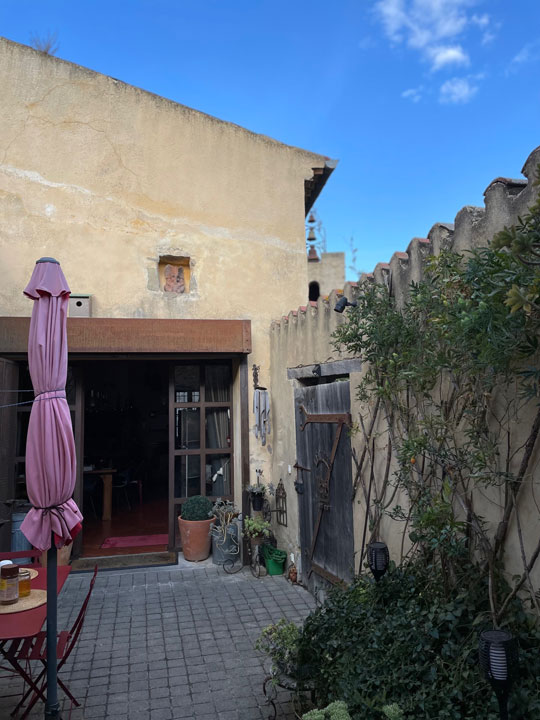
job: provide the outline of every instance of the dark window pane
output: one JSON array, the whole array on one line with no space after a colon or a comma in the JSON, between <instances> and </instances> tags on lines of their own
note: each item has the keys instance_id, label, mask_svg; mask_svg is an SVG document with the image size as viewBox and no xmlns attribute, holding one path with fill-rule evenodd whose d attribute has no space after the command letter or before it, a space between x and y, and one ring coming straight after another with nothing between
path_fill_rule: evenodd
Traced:
<instances>
[{"instance_id":1,"label":"dark window pane","mask_svg":"<svg viewBox=\"0 0 540 720\"><path fill-rule=\"evenodd\" d=\"M180 498L189 497L200 494L200 455L184 455L175 457L175 497Z\"/></svg>"},{"instance_id":2,"label":"dark window pane","mask_svg":"<svg viewBox=\"0 0 540 720\"><path fill-rule=\"evenodd\" d=\"M19 368L19 390L24 391L18 393L18 402L25 402L32 401L34 397L33 392L33 387L30 375L28 365L24 366L20 365Z\"/></svg>"},{"instance_id":3,"label":"dark window pane","mask_svg":"<svg viewBox=\"0 0 540 720\"><path fill-rule=\"evenodd\" d=\"M231 395L231 368L228 363L227 365L210 365L206 366L206 393L205 398L207 402L229 402Z\"/></svg>"},{"instance_id":4,"label":"dark window pane","mask_svg":"<svg viewBox=\"0 0 540 720\"><path fill-rule=\"evenodd\" d=\"M200 371L199 366L195 365L191 366L182 366L175 366L175 402L200 402Z\"/></svg>"},{"instance_id":5,"label":"dark window pane","mask_svg":"<svg viewBox=\"0 0 540 720\"><path fill-rule=\"evenodd\" d=\"M216 455L206 455L206 468L205 472L206 496L220 496L232 494L231 481L231 469L232 455Z\"/></svg>"},{"instance_id":6,"label":"dark window pane","mask_svg":"<svg viewBox=\"0 0 540 720\"><path fill-rule=\"evenodd\" d=\"M200 408L175 408L175 449L200 449Z\"/></svg>"},{"instance_id":7,"label":"dark window pane","mask_svg":"<svg viewBox=\"0 0 540 720\"><path fill-rule=\"evenodd\" d=\"M230 408L207 408L206 413L206 447L216 449L227 448L231 446L230 427Z\"/></svg>"},{"instance_id":8,"label":"dark window pane","mask_svg":"<svg viewBox=\"0 0 540 720\"><path fill-rule=\"evenodd\" d=\"M30 415L30 411L25 409L21 411L17 414L18 423L17 430L16 455L21 456L25 456L26 452L26 445L27 437Z\"/></svg>"},{"instance_id":9,"label":"dark window pane","mask_svg":"<svg viewBox=\"0 0 540 720\"><path fill-rule=\"evenodd\" d=\"M72 366L68 366L67 372L66 385L66 397L67 401L70 406L74 406L76 401L76 395L75 380Z\"/></svg>"}]
</instances>

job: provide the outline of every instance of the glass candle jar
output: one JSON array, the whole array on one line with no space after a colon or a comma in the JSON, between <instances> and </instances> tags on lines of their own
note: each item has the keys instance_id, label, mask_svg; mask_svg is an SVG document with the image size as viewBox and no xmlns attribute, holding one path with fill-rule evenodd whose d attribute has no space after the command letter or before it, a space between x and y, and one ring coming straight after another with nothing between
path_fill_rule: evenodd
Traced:
<instances>
[{"instance_id":1,"label":"glass candle jar","mask_svg":"<svg viewBox=\"0 0 540 720\"><path fill-rule=\"evenodd\" d=\"M19 598L26 597L30 595L31 587L31 582L30 571L27 569L19 568L18 584L18 588Z\"/></svg>"},{"instance_id":2,"label":"glass candle jar","mask_svg":"<svg viewBox=\"0 0 540 720\"><path fill-rule=\"evenodd\" d=\"M17 602L19 597L18 588L18 582L19 570L18 565L12 564L2 566L0 572L0 603L3 605L9 605Z\"/></svg>"}]
</instances>

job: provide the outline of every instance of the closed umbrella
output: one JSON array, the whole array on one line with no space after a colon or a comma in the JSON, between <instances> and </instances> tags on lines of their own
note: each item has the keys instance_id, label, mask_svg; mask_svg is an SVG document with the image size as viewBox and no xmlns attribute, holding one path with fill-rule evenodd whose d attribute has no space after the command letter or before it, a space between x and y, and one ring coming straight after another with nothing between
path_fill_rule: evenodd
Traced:
<instances>
[{"instance_id":1,"label":"closed umbrella","mask_svg":"<svg viewBox=\"0 0 540 720\"><path fill-rule=\"evenodd\" d=\"M67 341L66 320L70 290L58 262L52 258L41 258L37 262L29 283L24 292L34 303L30 325L28 352L29 369L35 394L29 422L25 464L27 493L32 506L21 526L21 530L34 547L48 551L47 560L47 700L44 717L59 718L57 686L56 638L57 634L57 548L69 544L81 529L82 516L72 497L76 476L76 455L71 420L65 389L67 374Z\"/></svg>"}]
</instances>

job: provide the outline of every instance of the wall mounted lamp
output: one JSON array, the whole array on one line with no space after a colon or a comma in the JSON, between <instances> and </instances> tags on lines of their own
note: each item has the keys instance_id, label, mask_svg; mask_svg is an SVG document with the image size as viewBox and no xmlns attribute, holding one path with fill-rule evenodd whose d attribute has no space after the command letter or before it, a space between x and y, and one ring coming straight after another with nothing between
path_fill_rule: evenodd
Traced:
<instances>
[{"instance_id":1,"label":"wall mounted lamp","mask_svg":"<svg viewBox=\"0 0 540 720\"><path fill-rule=\"evenodd\" d=\"M345 296L342 296L337 302L335 306L334 310L339 313L343 313L346 307L356 307L358 302L354 301L350 302Z\"/></svg>"},{"instance_id":2,"label":"wall mounted lamp","mask_svg":"<svg viewBox=\"0 0 540 720\"><path fill-rule=\"evenodd\" d=\"M507 704L511 686L517 673L518 663L518 648L516 640L509 632L501 630L488 630L481 633L479 643L479 660L482 670L492 686L498 701L501 720L508 720L508 711Z\"/></svg>"},{"instance_id":3,"label":"wall mounted lamp","mask_svg":"<svg viewBox=\"0 0 540 720\"><path fill-rule=\"evenodd\" d=\"M385 543L381 542L373 542L368 545L367 550L367 559L368 565L377 583L387 571L389 564L389 552Z\"/></svg>"}]
</instances>

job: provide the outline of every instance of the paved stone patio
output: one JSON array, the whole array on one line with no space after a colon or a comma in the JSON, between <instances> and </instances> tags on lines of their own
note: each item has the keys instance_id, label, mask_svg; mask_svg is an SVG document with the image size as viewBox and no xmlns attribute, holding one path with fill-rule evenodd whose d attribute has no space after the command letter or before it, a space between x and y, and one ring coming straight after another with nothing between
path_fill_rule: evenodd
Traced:
<instances>
[{"instance_id":1,"label":"paved stone patio","mask_svg":"<svg viewBox=\"0 0 540 720\"><path fill-rule=\"evenodd\" d=\"M230 576L209 562L194 564L182 562L179 566L141 570L101 571L98 575L79 642L61 675L82 706L72 710L71 719L166 720L189 718L196 720L259 720L270 715L261 690L264 676L263 657L252 647L262 628L282 617L300 623L314 606L314 600L308 592L278 576L254 579L248 568ZM85 597L91 573L70 574L59 598L59 628L70 628ZM278 694L278 719L292 720L294 716L288 692ZM1 678L0 695L17 690L23 682ZM7 718L18 699L0 699L0 718ZM38 701L30 718L43 718L43 704ZM64 706L63 719L69 718L70 703L59 691Z\"/></svg>"}]
</instances>

